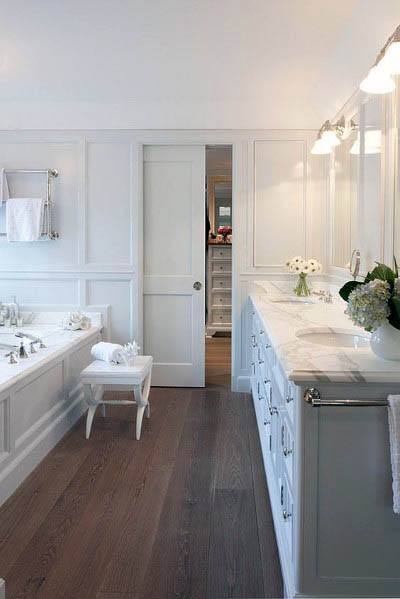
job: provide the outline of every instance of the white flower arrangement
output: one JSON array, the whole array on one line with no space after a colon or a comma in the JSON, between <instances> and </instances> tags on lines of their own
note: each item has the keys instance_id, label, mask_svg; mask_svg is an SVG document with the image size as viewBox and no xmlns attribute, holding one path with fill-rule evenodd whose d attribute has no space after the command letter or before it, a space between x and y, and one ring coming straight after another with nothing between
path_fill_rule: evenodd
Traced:
<instances>
[{"instance_id":1,"label":"white flower arrangement","mask_svg":"<svg viewBox=\"0 0 400 599\"><path fill-rule=\"evenodd\" d=\"M297 256L286 262L286 266L291 273L300 275L301 274L307 275L309 274L313 275L321 273L323 269L322 264L313 258L306 260L301 256Z\"/></svg>"}]
</instances>

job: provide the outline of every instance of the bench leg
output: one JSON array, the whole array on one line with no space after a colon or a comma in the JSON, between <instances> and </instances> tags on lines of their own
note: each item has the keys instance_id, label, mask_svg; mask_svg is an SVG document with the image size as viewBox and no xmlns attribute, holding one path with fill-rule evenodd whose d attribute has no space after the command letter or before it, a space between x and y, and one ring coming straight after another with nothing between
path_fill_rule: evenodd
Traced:
<instances>
[{"instance_id":1,"label":"bench leg","mask_svg":"<svg viewBox=\"0 0 400 599\"><path fill-rule=\"evenodd\" d=\"M151 378L151 370L145 379L142 392L142 385L134 385L134 392L135 400L137 404L136 429L136 439L140 440L143 417L145 412L148 419L150 416L150 405L148 399L149 394L150 390Z\"/></svg>"},{"instance_id":2,"label":"bench leg","mask_svg":"<svg viewBox=\"0 0 400 599\"><path fill-rule=\"evenodd\" d=\"M102 403L102 415L104 419L106 416L106 404L104 403Z\"/></svg>"},{"instance_id":3,"label":"bench leg","mask_svg":"<svg viewBox=\"0 0 400 599\"><path fill-rule=\"evenodd\" d=\"M86 439L89 439L93 420L96 411L97 405L90 405L88 409L86 424Z\"/></svg>"},{"instance_id":4,"label":"bench leg","mask_svg":"<svg viewBox=\"0 0 400 599\"><path fill-rule=\"evenodd\" d=\"M84 394L85 400L88 406L88 410L86 424L86 439L89 439L94 416L98 405L100 405L103 394L103 387L99 385L92 387L92 384L84 384ZM106 413L103 411L103 415ZM103 405L103 409L104 410L104 403Z\"/></svg>"}]
</instances>

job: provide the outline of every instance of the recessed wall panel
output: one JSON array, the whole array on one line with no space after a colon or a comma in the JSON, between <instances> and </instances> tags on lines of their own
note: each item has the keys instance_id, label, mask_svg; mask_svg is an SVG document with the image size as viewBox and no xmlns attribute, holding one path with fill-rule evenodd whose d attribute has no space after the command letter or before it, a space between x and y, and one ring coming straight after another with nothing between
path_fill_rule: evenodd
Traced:
<instances>
[{"instance_id":1,"label":"recessed wall panel","mask_svg":"<svg viewBox=\"0 0 400 599\"><path fill-rule=\"evenodd\" d=\"M253 254L255 267L271 267L282 266L287 259L299 254L305 254L305 179L306 175L305 152L305 146L304 141L290 140L255 141L255 173L253 239Z\"/></svg>"},{"instance_id":2,"label":"recessed wall panel","mask_svg":"<svg viewBox=\"0 0 400 599\"><path fill-rule=\"evenodd\" d=\"M128 266L131 262L132 193L131 186L131 178L132 164L130 143L99 143L90 142L87 146L87 209L86 220L87 242L87 251L86 262L96 264L111 264Z\"/></svg>"},{"instance_id":3,"label":"recessed wall panel","mask_svg":"<svg viewBox=\"0 0 400 599\"><path fill-rule=\"evenodd\" d=\"M132 326L131 317L132 307L131 280L120 280L98 279L87 281L87 305L110 305L110 328L109 341L117 343L126 343L132 340Z\"/></svg>"}]
</instances>

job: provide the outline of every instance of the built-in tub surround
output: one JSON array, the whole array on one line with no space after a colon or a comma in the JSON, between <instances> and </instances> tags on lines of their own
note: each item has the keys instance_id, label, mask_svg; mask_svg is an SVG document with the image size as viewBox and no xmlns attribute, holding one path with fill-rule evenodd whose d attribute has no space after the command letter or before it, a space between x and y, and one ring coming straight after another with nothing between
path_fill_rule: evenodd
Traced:
<instances>
[{"instance_id":1,"label":"built-in tub surround","mask_svg":"<svg viewBox=\"0 0 400 599\"><path fill-rule=\"evenodd\" d=\"M287 597L305 597L400 596L400 574L398 564L400 549L400 519L393 511L387 413L386 407L313 407L303 399L306 390L312 387L317 389L322 399L383 400L391 393L400 394L400 364L381 360L369 349L368 336L362 329L354 327L344 314L345 305L335 294L332 303L327 303L313 295L310 302L299 302L269 283L249 297L251 325L249 340L252 372L251 385Z\"/></svg>"},{"instance_id":2,"label":"built-in tub surround","mask_svg":"<svg viewBox=\"0 0 400 599\"><path fill-rule=\"evenodd\" d=\"M0 328L0 504L4 501L83 413L85 407L79 377L81 370L91 362L90 351L93 344L101 338L101 314L91 313L92 326L87 331L64 331L60 325L66 314L53 312L46 314L36 314L32 323L19 328ZM26 347L28 358L20 359L17 364L10 364L6 349L1 349L1 343L7 344L20 343L20 338L14 336L20 330L42 339L46 346L31 354L28 340Z\"/></svg>"}]
</instances>

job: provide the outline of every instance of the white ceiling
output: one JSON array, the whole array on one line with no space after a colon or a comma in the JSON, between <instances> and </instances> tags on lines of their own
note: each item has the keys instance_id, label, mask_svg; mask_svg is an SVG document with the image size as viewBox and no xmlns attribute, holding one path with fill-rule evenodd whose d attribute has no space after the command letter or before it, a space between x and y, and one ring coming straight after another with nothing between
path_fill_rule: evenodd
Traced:
<instances>
[{"instance_id":1,"label":"white ceiling","mask_svg":"<svg viewBox=\"0 0 400 599\"><path fill-rule=\"evenodd\" d=\"M353 92L388 36L400 22L400 0L206 0L13 0L0 0L0 127L34 127L239 128L317 128L324 119L333 115Z\"/></svg>"}]
</instances>

